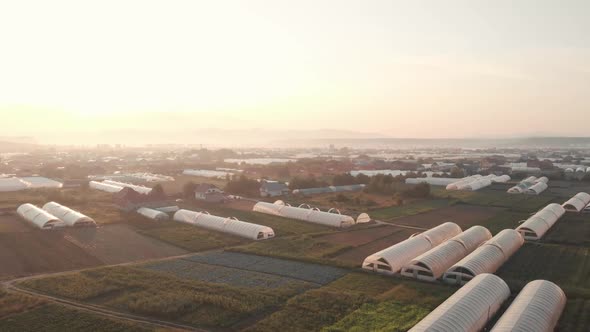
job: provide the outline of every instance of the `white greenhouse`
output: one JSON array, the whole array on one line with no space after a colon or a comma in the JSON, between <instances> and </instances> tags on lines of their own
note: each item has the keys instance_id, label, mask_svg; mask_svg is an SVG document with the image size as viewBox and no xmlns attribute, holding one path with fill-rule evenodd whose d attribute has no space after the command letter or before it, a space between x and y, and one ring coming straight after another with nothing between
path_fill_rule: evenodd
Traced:
<instances>
[{"instance_id":1,"label":"white greenhouse","mask_svg":"<svg viewBox=\"0 0 590 332\"><path fill-rule=\"evenodd\" d=\"M205 212L197 212L183 209L179 209L173 216L173 220L204 228L211 230L222 232L254 240L260 240L274 237L274 232L272 228L265 226L242 221L232 218L228 218L211 215Z\"/></svg>"},{"instance_id":2,"label":"white greenhouse","mask_svg":"<svg viewBox=\"0 0 590 332\"><path fill-rule=\"evenodd\" d=\"M511 180L511 177L508 175L500 175L502 176L498 176L492 179L492 182L497 183L505 183Z\"/></svg>"},{"instance_id":3,"label":"white greenhouse","mask_svg":"<svg viewBox=\"0 0 590 332\"><path fill-rule=\"evenodd\" d=\"M511 229L505 229L464 258L447 270L443 276L443 281L452 284L464 284L478 275L485 273L493 273L501 266L524 244L524 240L518 231Z\"/></svg>"},{"instance_id":4,"label":"white greenhouse","mask_svg":"<svg viewBox=\"0 0 590 332\"><path fill-rule=\"evenodd\" d=\"M91 218L77 211L71 209L58 203L54 202L48 202L43 206L43 210L44 210L60 219L67 226L75 227L84 226L96 226L96 222Z\"/></svg>"},{"instance_id":5,"label":"white greenhouse","mask_svg":"<svg viewBox=\"0 0 590 332\"><path fill-rule=\"evenodd\" d=\"M542 280L536 280L527 284L518 295L491 330L491 332L533 331L538 332L553 332L565 307L567 300L566 295L560 287L550 281Z\"/></svg>"},{"instance_id":6,"label":"white greenhouse","mask_svg":"<svg viewBox=\"0 0 590 332\"><path fill-rule=\"evenodd\" d=\"M413 259L439 245L445 241L461 233L461 228L456 224L451 222L447 222L440 225L373 254L367 257L362 264L362 269L370 270L379 273L391 275L398 272Z\"/></svg>"},{"instance_id":7,"label":"white greenhouse","mask_svg":"<svg viewBox=\"0 0 590 332\"><path fill-rule=\"evenodd\" d=\"M93 189L94 189L111 193L116 193L122 190L123 188L122 186L118 186L96 181L90 181L89 183L89 187Z\"/></svg>"},{"instance_id":8,"label":"white greenhouse","mask_svg":"<svg viewBox=\"0 0 590 332\"><path fill-rule=\"evenodd\" d=\"M402 268L401 273L404 276L432 282L439 278L453 265L473 251L486 241L493 237L487 228L480 226L474 226L457 235L444 243L413 259L407 265Z\"/></svg>"},{"instance_id":9,"label":"white greenhouse","mask_svg":"<svg viewBox=\"0 0 590 332\"><path fill-rule=\"evenodd\" d=\"M536 183L524 191L525 194L532 195L538 195L540 194L548 188L548 185L544 182L538 182Z\"/></svg>"},{"instance_id":10,"label":"white greenhouse","mask_svg":"<svg viewBox=\"0 0 590 332\"><path fill-rule=\"evenodd\" d=\"M336 213L320 211L319 209L305 208L303 206L297 207L290 206L281 201L276 201L275 203L259 202L253 207L253 211L268 214L315 223L327 226L336 227L348 227L355 224L355 220L349 216L340 214L336 209Z\"/></svg>"},{"instance_id":11,"label":"white greenhouse","mask_svg":"<svg viewBox=\"0 0 590 332\"><path fill-rule=\"evenodd\" d=\"M590 194L583 192L579 192L581 193L578 193L563 204L563 208L564 207L566 211L575 212L581 212L589 203L590 205Z\"/></svg>"},{"instance_id":12,"label":"white greenhouse","mask_svg":"<svg viewBox=\"0 0 590 332\"><path fill-rule=\"evenodd\" d=\"M502 305L510 296L510 290L508 286L502 279L495 275L486 273L478 275L456 292L413 327L409 332L474 332L481 331Z\"/></svg>"},{"instance_id":13,"label":"white greenhouse","mask_svg":"<svg viewBox=\"0 0 590 332\"><path fill-rule=\"evenodd\" d=\"M169 215L161 211L145 207L142 207L136 210L137 213L149 219L159 221L164 221L169 219Z\"/></svg>"},{"instance_id":14,"label":"white greenhouse","mask_svg":"<svg viewBox=\"0 0 590 332\"><path fill-rule=\"evenodd\" d=\"M40 208L32 204L26 203L27 204L20 205L17 210L17 214L26 221L38 228L45 230L57 228L66 226L65 224L55 216Z\"/></svg>"},{"instance_id":15,"label":"white greenhouse","mask_svg":"<svg viewBox=\"0 0 590 332\"><path fill-rule=\"evenodd\" d=\"M141 194L148 194L150 193L152 189L147 187L128 183L121 182L110 180L104 180L103 183L121 187L127 187L132 189Z\"/></svg>"},{"instance_id":16,"label":"white greenhouse","mask_svg":"<svg viewBox=\"0 0 590 332\"><path fill-rule=\"evenodd\" d=\"M525 240L540 240L544 235L557 221L565 212L564 208L558 204L552 203L536 213L515 229L521 234Z\"/></svg>"}]
</instances>

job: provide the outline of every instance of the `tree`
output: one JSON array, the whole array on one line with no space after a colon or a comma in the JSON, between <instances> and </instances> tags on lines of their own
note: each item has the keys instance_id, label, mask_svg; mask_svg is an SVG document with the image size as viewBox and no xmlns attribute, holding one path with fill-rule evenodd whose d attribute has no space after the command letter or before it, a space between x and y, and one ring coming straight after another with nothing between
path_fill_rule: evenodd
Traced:
<instances>
[{"instance_id":1,"label":"tree","mask_svg":"<svg viewBox=\"0 0 590 332\"><path fill-rule=\"evenodd\" d=\"M349 173L345 173L343 174L335 175L331 183L335 186L351 185L356 184L358 183L356 178Z\"/></svg>"},{"instance_id":2,"label":"tree","mask_svg":"<svg viewBox=\"0 0 590 332\"><path fill-rule=\"evenodd\" d=\"M195 191L197 186L194 182L190 181L188 182L186 182L183 186L183 196L186 198L193 198L195 194Z\"/></svg>"}]
</instances>

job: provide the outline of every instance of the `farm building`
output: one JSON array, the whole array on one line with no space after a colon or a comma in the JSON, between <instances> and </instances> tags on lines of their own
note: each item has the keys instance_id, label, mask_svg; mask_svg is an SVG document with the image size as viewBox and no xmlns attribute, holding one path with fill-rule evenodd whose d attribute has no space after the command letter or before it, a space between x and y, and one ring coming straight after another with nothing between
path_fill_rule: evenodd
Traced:
<instances>
[{"instance_id":1,"label":"farm building","mask_svg":"<svg viewBox=\"0 0 590 332\"><path fill-rule=\"evenodd\" d=\"M510 290L507 284L500 278L492 274L485 273L477 276L456 292L412 328L409 332L435 331L440 332L453 332L457 331L472 332L481 331L490 319L494 316L501 306L510 296Z\"/></svg>"},{"instance_id":2,"label":"farm building","mask_svg":"<svg viewBox=\"0 0 590 332\"><path fill-rule=\"evenodd\" d=\"M58 203L54 202L48 202L43 206L43 210L44 210L60 219L67 226L75 227L84 226L96 226L96 222L91 218L77 211L71 209Z\"/></svg>"},{"instance_id":3,"label":"farm building","mask_svg":"<svg viewBox=\"0 0 590 332\"><path fill-rule=\"evenodd\" d=\"M523 236L524 240L539 240L557 221L565 212L564 208L558 204L553 203L546 206L546 207L539 211L515 229Z\"/></svg>"},{"instance_id":4,"label":"farm building","mask_svg":"<svg viewBox=\"0 0 590 332\"><path fill-rule=\"evenodd\" d=\"M401 275L427 281L434 281L443 276L447 269L472 252L483 243L492 238L491 233L485 227L479 226L474 226L457 235L444 243L413 259L407 265L402 268Z\"/></svg>"},{"instance_id":5,"label":"farm building","mask_svg":"<svg viewBox=\"0 0 590 332\"><path fill-rule=\"evenodd\" d=\"M437 246L447 240L461 233L461 228L457 225L451 222L447 222L438 226L412 237L392 246L382 250L367 257L362 264L363 269L365 269L380 273L392 275L398 272L413 259Z\"/></svg>"},{"instance_id":6,"label":"farm building","mask_svg":"<svg viewBox=\"0 0 590 332\"><path fill-rule=\"evenodd\" d=\"M573 212L581 212L589 203L590 205L590 194L584 192L580 192L575 195L563 204L563 208L564 207L566 211Z\"/></svg>"},{"instance_id":7,"label":"farm building","mask_svg":"<svg viewBox=\"0 0 590 332\"><path fill-rule=\"evenodd\" d=\"M275 181L271 181L263 180L259 190L261 197L275 197L289 194L290 190L288 188L286 184Z\"/></svg>"},{"instance_id":8,"label":"farm building","mask_svg":"<svg viewBox=\"0 0 590 332\"><path fill-rule=\"evenodd\" d=\"M544 191L548 188L548 185L544 182L538 182L533 185L525 190L524 193L530 195L538 195Z\"/></svg>"},{"instance_id":9,"label":"farm building","mask_svg":"<svg viewBox=\"0 0 590 332\"><path fill-rule=\"evenodd\" d=\"M52 229L65 226L64 223L55 216L40 208L32 204L27 203L18 207L17 214L26 221L30 223L34 226L41 229L45 230Z\"/></svg>"},{"instance_id":10,"label":"farm building","mask_svg":"<svg viewBox=\"0 0 590 332\"><path fill-rule=\"evenodd\" d=\"M428 177L423 177L419 178L407 178L405 181L406 184L412 184L427 183L431 185L440 186L446 186L452 183L457 182L457 178L448 178Z\"/></svg>"},{"instance_id":11,"label":"farm building","mask_svg":"<svg viewBox=\"0 0 590 332\"><path fill-rule=\"evenodd\" d=\"M447 270L443 276L443 281L452 284L464 284L478 275L485 273L493 273L501 266L524 244L524 240L518 231L510 229L505 229L471 253Z\"/></svg>"},{"instance_id":12,"label":"farm building","mask_svg":"<svg viewBox=\"0 0 590 332\"><path fill-rule=\"evenodd\" d=\"M148 194L150 193L152 189L144 186L136 185L128 183L121 182L110 180L104 180L103 183L109 184L126 188L130 188L141 194Z\"/></svg>"},{"instance_id":13,"label":"farm building","mask_svg":"<svg viewBox=\"0 0 590 332\"><path fill-rule=\"evenodd\" d=\"M99 190L111 193L115 193L120 191L124 188L123 187L105 183L104 182L90 181L89 183L89 187L93 189Z\"/></svg>"},{"instance_id":14,"label":"farm building","mask_svg":"<svg viewBox=\"0 0 590 332\"><path fill-rule=\"evenodd\" d=\"M195 191L195 199L204 201L208 202L217 203L223 202L225 200L225 196L223 190L212 184L203 183L196 186Z\"/></svg>"},{"instance_id":15,"label":"farm building","mask_svg":"<svg viewBox=\"0 0 590 332\"><path fill-rule=\"evenodd\" d=\"M169 218L168 214L165 213L161 211L145 207L140 207L142 208L137 209L137 213L147 218L152 220L161 221L168 220Z\"/></svg>"},{"instance_id":16,"label":"farm building","mask_svg":"<svg viewBox=\"0 0 590 332\"><path fill-rule=\"evenodd\" d=\"M184 176L185 175L196 176L202 177L213 178L217 178L224 179L229 176L231 177L233 174L225 171L209 170L187 169L183 171Z\"/></svg>"},{"instance_id":17,"label":"farm building","mask_svg":"<svg viewBox=\"0 0 590 332\"><path fill-rule=\"evenodd\" d=\"M228 218L210 215L206 212L197 212L183 209L179 209L173 216L173 220L204 228L211 230L222 232L254 240L260 240L274 237L274 232L272 228L265 226L241 221L234 218Z\"/></svg>"},{"instance_id":18,"label":"farm building","mask_svg":"<svg viewBox=\"0 0 590 332\"><path fill-rule=\"evenodd\" d=\"M493 332L529 331L542 332L552 332L557 324L566 304L567 300L566 296L560 287L550 281L542 280L536 280L527 284L518 295L491 330Z\"/></svg>"},{"instance_id":19,"label":"farm building","mask_svg":"<svg viewBox=\"0 0 590 332\"><path fill-rule=\"evenodd\" d=\"M353 192L362 191L366 185L363 184L359 184L355 185L334 186L315 188L295 189L292 193L296 195L308 195L325 193L344 192Z\"/></svg>"},{"instance_id":20,"label":"farm building","mask_svg":"<svg viewBox=\"0 0 590 332\"><path fill-rule=\"evenodd\" d=\"M340 214L336 209L336 213L332 213L331 211L325 212L315 208L304 208L303 205L296 207L290 206L281 201L276 201L275 203L259 202L253 207L253 211L268 214L315 223L327 226L336 227L348 227L355 224L355 220L349 216Z\"/></svg>"},{"instance_id":21,"label":"farm building","mask_svg":"<svg viewBox=\"0 0 590 332\"><path fill-rule=\"evenodd\" d=\"M167 198L164 194L158 193L155 191L148 194L141 194L128 186L120 191L113 194L113 201L119 209L128 212L135 211L139 208L143 207L147 207L156 209L166 207L175 206Z\"/></svg>"}]
</instances>

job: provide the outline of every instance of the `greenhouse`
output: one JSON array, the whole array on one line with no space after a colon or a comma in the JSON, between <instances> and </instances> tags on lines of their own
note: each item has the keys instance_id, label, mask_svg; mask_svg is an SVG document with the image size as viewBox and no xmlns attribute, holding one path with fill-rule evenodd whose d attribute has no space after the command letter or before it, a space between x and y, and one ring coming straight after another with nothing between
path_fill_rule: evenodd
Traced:
<instances>
[{"instance_id":1,"label":"greenhouse","mask_svg":"<svg viewBox=\"0 0 590 332\"><path fill-rule=\"evenodd\" d=\"M32 225L38 228L45 230L52 229L65 226L65 224L55 216L40 208L32 204L27 203L18 207L17 214L26 221Z\"/></svg>"},{"instance_id":2,"label":"greenhouse","mask_svg":"<svg viewBox=\"0 0 590 332\"><path fill-rule=\"evenodd\" d=\"M58 203L54 202L50 202L43 205L43 210L44 210L60 219L67 226L75 227L86 226L96 226L96 222L91 218L77 211L71 209Z\"/></svg>"},{"instance_id":3,"label":"greenhouse","mask_svg":"<svg viewBox=\"0 0 590 332\"><path fill-rule=\"evenodd\" d=\"M336 227L348 227L355 224L355 220L349 216L340 214L338 210L333 209L336 213L320 211L318 208L311 208L307 207L303 204L298 207L294 207L284 203L283 201L276 201L275 203L259 202L253 207L253 211L268 214L315 223L327 226Z\"/></svg>"},{"instance_id":4,"label":"greenhouse","mask_svg":"<svg viewBox=\"0 0 590 332\"><path fill-rule=\"evenodd\" d=\"M265 226L242 221L235 218L230 218L215 216L205 212L199 212L182 209L180 209L173 215L173 220L204 228L254 240L261 240L274 237L274 232L272 228Z\"/></svg>"}]
</instances>

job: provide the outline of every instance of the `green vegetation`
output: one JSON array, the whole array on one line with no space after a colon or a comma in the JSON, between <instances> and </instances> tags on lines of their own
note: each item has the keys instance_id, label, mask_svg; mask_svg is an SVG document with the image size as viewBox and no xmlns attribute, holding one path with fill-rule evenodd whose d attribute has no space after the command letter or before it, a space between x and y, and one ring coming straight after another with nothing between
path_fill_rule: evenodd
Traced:
<instances>
[{"instance_id":1,"label":"green vegetation","mask_svg":"<svg viewBox=\"0 0 590 332\"><path fill-rule=\"evenodd\" d=\"M503 230L508 228L513 229L518 226L518 222L522 220L526 220L532 214L524 212L518 212L507 210L501 212L490 218L481 223L481 225L489 229L492 234L494 235Z\"/></svg>"},{"instance_id":2,"label":"green vegetation","mask_svg":"<svg viewBox=\"0 0 590 332\"><path fill-rule=\"evenodd\" d=\"M360 308L333 325L321 330L327 332L334 332L349 331L353 332L374 331L407 331L417 323L431 311L431 309L413 305L405 304L393 301L386 301L381 303L365 303Z\"/></svg>"},{"instance_id":3,"label":"green vegetation","mask_svg":"<svg viewBox=\"0 0 590 332\"><path fill-rule=\"evenodd\" d=\"M294 176L289 182L289 189L293 190L296 189L303 189L312 188L325 187L329 186L329 183L325 181L316 179L314 176L310 176L306 178Z\"/></svg>"},{"instance_id":4,"label":"green vegetation","mask_svg":"<svg viewBox=\"0 0 590 332\"><path fill-rule=\"evenodd\" d=\"M38 307L32 310L0 319L0 330L5 332L16 331L45 331L49 332L54 331L58 332L67 331L109 331L107 332L123 331L128 332L153 331L153 329L140 325L101 317L84 311L72 309L64 306L51 304Z\"/></svg>"},{"instance_id":5,"label":"green vegetation","mask_svg":"<svg viewBox=\"0 0 590 332\"><path fill-rule=\"evenodd\" d=\"M433 188L432 193L435 197L447 199L453 199L465 204L496 207L504 207L515 211L528 212L532 212L536 211L550 203L556 198L552 196L544 195L535 196L533 195L512 195L508 194L504 191L491 190L469 191L447 191L443 188Z\"/></svg>"},{"instance_id":6,"label":"green vegetation","mask_svg":"<svg viewBox=\"0 0 590 332\"><path fill-rule=\"evenodd\" d=\"M1 289L0 290L0 319L7 316L23 312L29 310L45 303L45 301L41 299L25 295L17 294L10 294Z\"/></svg>"},{"instance_id":7,"label":"green vegetation","mask_svg":"<svg viewBox=\"0 0 590 332\"><path fill-rule=\"evenodd\" d=\"M566 213L550 230L543 238L544 242L573 245L579 245L589 247L590 245L590 223L587 215L582 215Z\"/></svg>"},{"instance_id":8,"label":"green vegetation","mask_svg":"<svg viewBox=\"0 0 590 332\"><path fill-rule=\"evenodd\" d=\"M161 227L155 227L144 229L138 229L139 233L162 241L193 252L201 251L218 248L222 248L241 244L248 241L240 237L232 236L223 233L210 231L194 226L176 223L175 225L169 225Z\"/></svg>"},{"instance_id":9,"label":"green vegetation","mask_svg":"<svg viewBox=\"0 0 590 332\"><path fill-rule=\"evenodd\" d=\"M229 250L265 256L269 256L316 263L342 266L343 263L332 261L328 258L340 252L351 248L350 246L331 243L309 235L294 236L277 238L266 241L262 241L252 242L242 246L232 248Z\"/></svg>"},{"instance_id":10,"label":"green vegetation","mask_svg":"<svg viewBox=\"0 0 590 332\"><path fill-rule=\"evenodd\" d=\"M535 244L527 243L516 252L506 264L498 271L498 275L501 277L515 289L519 289L529 282L538 279L548 280L557 283L570 297L578 297L582 296L590 298L590 257L590 248L547 244Z\"/></svg>"},{"instance_id":11,"label":"green vegetation","mask_svg":"<svg viewBox=\"0 0 590 332\"><path fill-rule=\"evenodd\" d=\"M255 288L250 289L177 278L167 273L156 272L130 267L112 267L96 269L72 274L22 281L22 286L53 295L100 305L127 312L199 326L228 327L245 318L264 311L283 302L298 291L293 288L287 287L276 289Z\"/></svg>"},{"instance_id":12,"label":"green vegetation","mask_svg":"<svg viewBox=\"0 0 590 332\"><path fill-rule=\"evenodd\" d=\"M395 206L381 209L372 210L370 213L372 218L379 220L385 221L400 217L413 215L430 211L451 205L455 202L443 199L431 199L429 200L421 200L411 204L399 206Z\"/></svg>"},{"instance_id":13,"label":"green vegetation","mask_svg":"<svg viewBox=\"0 0 590 332\"><path fill-rule=\"evenodd\" d=\"M351 273L319 289L311 290L288 301L284 308L261 320L248 331L273 331L277 330L294 331L320 331L323 327L327 331L339 331L343 330L360 331L366 331L371 330L371 321L395 323L402 327L409 326L426 315L431 310L456 290L448 286L427 284L363 273ZM373 313L370 308L376 308Z\"/></svg>"},{"instance_id":14,"label":"green vegetation","mask_svg":"<svg viewBox=\"0 0 590 332\"><path fill-rule=\"evenodd\" d=\"M558 325L558 331L579 332L586 332L590 323L590 299L586 298L568 298L566 306Z\"/></svg>"},{"instance_id":15,"label":"green vegetation","mask_svg":"<svg viewBox=\"0 0 590 332\"><path fill-rule=\"evenodd\" d=\"M253 179L249 179L249 178L242 174L238 178L234 178L229 181L226 185L224 190L228 193L237 195L250 196L255 197L259 196L259 189L261 184L257 181Z\"/></svg>"}]
</instances>

